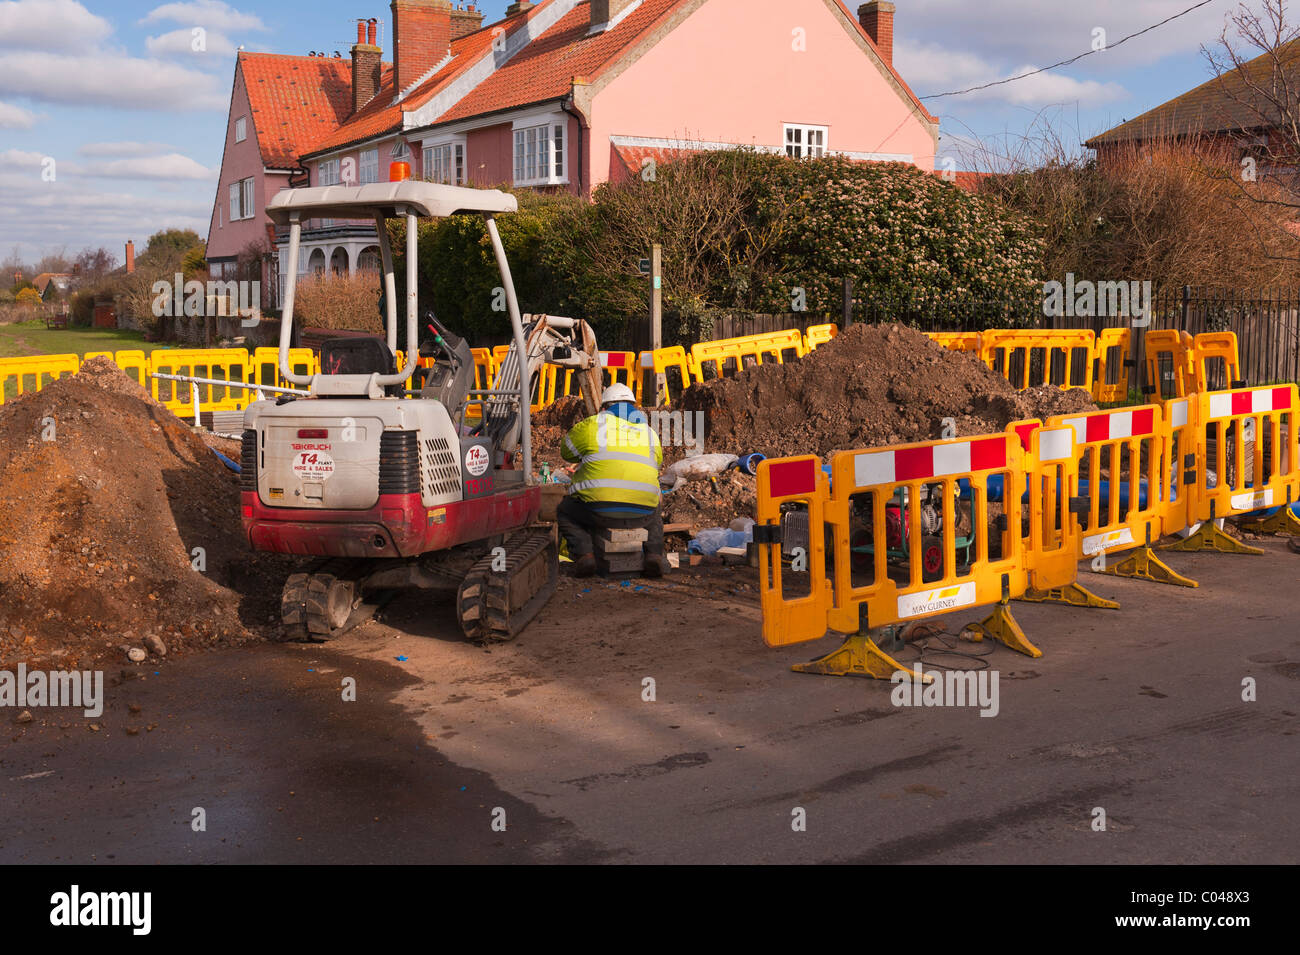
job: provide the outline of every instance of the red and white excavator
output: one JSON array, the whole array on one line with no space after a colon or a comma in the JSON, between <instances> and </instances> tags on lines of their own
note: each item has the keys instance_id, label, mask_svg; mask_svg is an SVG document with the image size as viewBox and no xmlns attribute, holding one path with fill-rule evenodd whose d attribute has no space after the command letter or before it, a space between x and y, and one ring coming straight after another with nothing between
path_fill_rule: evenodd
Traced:
<instances>
[{"instance_id":1,"label":"red and white excavator","mask_svg":"<svg viewBox=\"0 0 1300 955\"><path fill-rule=\"evenodd\" d=\"M327 640L368 616L367 595L405 586L455 592L458 620L466 636L479 642L510 640L541 610L555 590L559 563L554 524L538 522L542 488L531 480L530 399L547 361L575 371L589 414L597 411L602 377L596 341L586 322L552 316L521 316L495 217L518 209L510 194L400 179L389 183L287 189L274 196L266 211L275 223L289 226L288 263L297 264L303 222L318 218L374 220L380 248L386 306L386 337L338 338L321 345L321 374L296 375L288 362L297 270L287 271L279 347L280 374L309 393L250 403L244 418L241 479L242 521L252 549L314 558L283 586L282 618L287 638ZM434 334L423 348L433 367L418 364L417 219L461 214L481 214L494 251L513 333L510 350L491 388L475 389L473 355L464 341L426 314L425 323ZM386 221L405 219L405 367L396 368L397 304L393 259Z\"/></svg>"}]
</instances>

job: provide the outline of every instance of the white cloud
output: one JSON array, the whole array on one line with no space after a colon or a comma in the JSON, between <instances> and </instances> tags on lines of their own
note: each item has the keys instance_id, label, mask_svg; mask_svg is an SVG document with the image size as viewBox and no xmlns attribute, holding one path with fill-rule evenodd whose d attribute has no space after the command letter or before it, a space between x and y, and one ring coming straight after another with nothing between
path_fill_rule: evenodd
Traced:
<instances>
[{"instance_id":1,"label":"white cloud","mask_svg":"<svg viewBox=\"0 0 1300 955\"><path fill-rule=\"evenodd\" d=\"M36 122L36 114L12 104L0 102L0 128L9 128L22 129L31 128Z\"/></svg>"},{"instance_id":2,"label":"white cloud","mask_svg":"<svg viewBox=\"0 0 1300 955\"><path fill-rule=\"evenodd\" d=\"M234 30L266 30L267 28L258 16L241 12L218 0L191 0L191 2L174 2L157 7L142 19L140 23L173 22L191 26L201 26L211 29Z\"/></svg>"},{"instance_id":3,"label":"white cloud","mask_svg":"<svg viewBox=\"0 0 1300 955\"><path fill-rule=\"evenodd\" d=\"M107 20L92 13L75 0L1 0L0 5L0 47L45 50L89 50L112 34L112 27Z\"/></svg>"},{"instance_id":4,"label":"white cloud","mask_svg":"<svg viewBox=\"0 0 1300 955\"><path fill-rule=\"evenodd\" d=\"M1001 66L975 54L936 46L901 43L896 45L895 60L900 72L920 95L951 90L961 90L1020 75L1040 68L1032 63L1011 68ZM1058 69L954 97L926 101L931 109L944 109L954 102L999 101L1021 106L1037 106L1066 102L1092 106L1121 99L1128 95L1124 87L1117 83L1077 78Z\"/></svg>"},{"instance_id":5,"label":"white cloud","mask_svg":"<svg viewBox=\"0 0 1300 955\"><path fill-rule=\"evenodd\" d=\"M182 28L156 36L146 37L146 49L153 55L179 55L195 57L225 57L235 52L235 46L224 34L211 30L206 30L196 38L194 32L195 28ZM195 49L196 39L201 42L200 49ZM214 65L226 66L225 62L219 62Z\"/></svg>"},{"instance_id":6,"label":"white cloud","mask_svg":"<svg viewBox=\"0 0 1300 955\"><path fill-rule=\"evenodd\" d=\"M8 149L0 153L0 169L18 169L39 168L46 156L38 152L13 149Z\"/></svg>"},{"instance_id":7,"label":"white cloud","mask_svg":"<svg viewBox=\"0 0 1300 955\"><path fill-rule=\"evenodd\" d=\"M138 156L154 154L165 151L174 149L168 144L153 142L118 141L116 142L99 142L85 143L78 148L79 154L87 156Z\"/></svg>"},{"instance_id":8,"label":"white cloud","mask_svg":"<svg viewBox=\"0 0 1300 955\"><path fill-rule=\"evenodd\" d=\"M87 176L107 178L151 180L216 180L217 170L210 169L190 158L174 152L162 155L125 158L89 163L78 168L78 172Z\"/></svg>"},{"instance_id":9,"label":"white cloud","mask_svg":"<svg viewBox=\"0 0 1300 955\"><path fill-rule=\"evenodd\" d=\"M119 54L101 54L78 56L38 52L0 52L0 94L20 95L39 101L80 106L95 105L134 109L163 110L226 110L229 96L221 78L162 60L138 58Z\"/></svg>"}]
</instances>

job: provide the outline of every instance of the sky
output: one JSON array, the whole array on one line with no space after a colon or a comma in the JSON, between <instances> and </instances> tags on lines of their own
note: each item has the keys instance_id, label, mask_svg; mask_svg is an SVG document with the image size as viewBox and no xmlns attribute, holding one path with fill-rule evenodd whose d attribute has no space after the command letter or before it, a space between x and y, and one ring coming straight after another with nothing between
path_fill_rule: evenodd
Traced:
<instances>
[{"instance_id":1,"label":"sky","mask_svg":"<svg viewBox=\"0 0 1300 955\"><path fill-rule=\"evenodd\" d=\"M0 259L17 251L29 263L46 254L104 246L120 260L126 239L142 248L149 235L163 228L190 228L205 235L215 194L237 49L299 54L315 50L348 55L358 17L379 16L386 58L391 52L391 12L384 0L183 0L158 4L156 0L0 0ZM1192 0L895 0L895 66L940 122L939 157L953 156L958 168L969 168L972 144L981 143L990 156L1018 156L1025 141L1048 127L1070 147L1211 78L1200 48L1215 45L1237 0L1215 0L1187 15L1116 47L1117 41L1194 5ZM961 96L936 95L1002 79L1089 51L1101 40L1108 47L1061 69ZM509 0L480 0L488 23L501 17Z\"/></svg>"}]
</instances>

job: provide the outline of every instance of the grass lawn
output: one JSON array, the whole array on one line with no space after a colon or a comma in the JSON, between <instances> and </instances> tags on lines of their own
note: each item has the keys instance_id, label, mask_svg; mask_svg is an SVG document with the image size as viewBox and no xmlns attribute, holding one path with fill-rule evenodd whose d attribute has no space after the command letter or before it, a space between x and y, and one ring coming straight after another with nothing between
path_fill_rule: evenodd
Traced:
<instances>
[{"instance_id":1,"label":"grass lawn","mask_svg":"<svg viewBox=\"0 0 1300 955\"><path fill-rule=\"evenodd\" d=\"M147 354L156 348L164 347L162 343L146 343L139 331L96 328L47 329L43 320L0 325L0 358L74 353L80 356L88 352L130 350L142 350Z\"/></svg>"}]
</instances>

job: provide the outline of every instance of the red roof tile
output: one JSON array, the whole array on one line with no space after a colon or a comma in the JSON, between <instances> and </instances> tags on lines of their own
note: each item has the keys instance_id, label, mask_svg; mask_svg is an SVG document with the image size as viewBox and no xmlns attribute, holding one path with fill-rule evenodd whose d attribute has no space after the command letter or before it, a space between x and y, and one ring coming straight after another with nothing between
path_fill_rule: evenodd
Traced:
<instances>
[{"instance_id":1,"label":"red roof tile","mask_svg":"<svg viewBox=\"0 0 1300 955\"><path fill-rule=\"evenodd\" d=\"M268 168L292 168L298 166L298 156L314 147L315 143L338 128L351 111L351 59L240 52L237 67L243 74L263 162ZM392 72L387 63L384 72L386 79Z\"/></svg>"}]
</instances>

